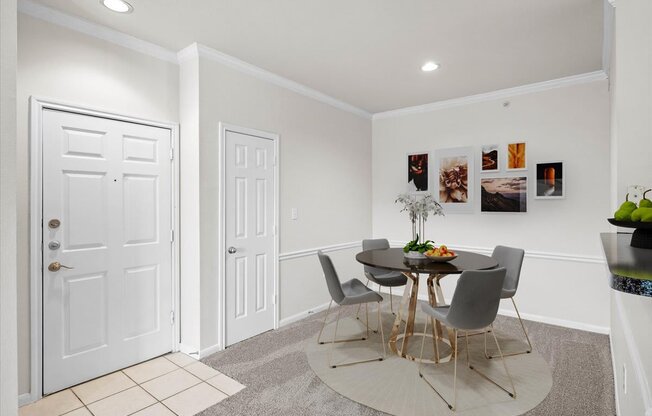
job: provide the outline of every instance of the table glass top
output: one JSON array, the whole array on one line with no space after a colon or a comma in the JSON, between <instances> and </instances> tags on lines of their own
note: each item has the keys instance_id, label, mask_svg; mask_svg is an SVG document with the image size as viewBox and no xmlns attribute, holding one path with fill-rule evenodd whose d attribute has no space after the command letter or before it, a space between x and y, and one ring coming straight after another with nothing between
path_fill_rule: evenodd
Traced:
<instances>
[{"instance_id":1,"label":"table glass top","mask_svg":"<svg viewBox=\"0 0 652 416\"><path fill-rule=\"evenodd\" d=\"M385 269L404 272L435 274L459 274L466 270L485 270L494 268L498 266L497 262L493 258L489 256L463 251L456 251L458 257L450 262L444 263L429 262L425 260L414 261L405 259L403 250L400 248L388 248L390 249L370 250L361 252L356 255L356 260L365 265Z\"/></svg>"}]
</instances>

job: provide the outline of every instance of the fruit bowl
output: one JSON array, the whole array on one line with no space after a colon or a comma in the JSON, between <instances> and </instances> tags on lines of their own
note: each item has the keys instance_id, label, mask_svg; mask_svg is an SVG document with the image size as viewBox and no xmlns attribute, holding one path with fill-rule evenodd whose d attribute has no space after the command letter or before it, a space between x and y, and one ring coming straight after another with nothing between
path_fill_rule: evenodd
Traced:
<instances>
[{"instance_id":1,"label":"fruit bowl","mask_svg":"<svg viewBox=\"0 0 652 416\"><path fill-rule=\"evenodd\" d=\"M634 228L630 245L633 247L647 249L652 249L652 222L646 222L624 221L619 221L614 218L607 218L608 222L616 226L626 228Z\"/></svg>"},{"instance_id":2,"label":"fruit bowl","mask_svg":"<svg viewBox=\"0 0 652 416\"><path fill-rule=\"evenodd\" d=\"M426 254L427 259L431 261L432 262L442 263L443 262L449 262L457 258L458 257L457 255L447 256L442 256L428 255Z\"/></svg>"}]
</instances>

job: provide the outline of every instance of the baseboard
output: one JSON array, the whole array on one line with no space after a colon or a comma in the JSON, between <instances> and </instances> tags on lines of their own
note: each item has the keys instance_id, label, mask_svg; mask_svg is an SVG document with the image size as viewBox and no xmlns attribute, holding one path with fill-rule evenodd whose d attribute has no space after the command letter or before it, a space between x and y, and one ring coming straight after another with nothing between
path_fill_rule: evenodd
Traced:
<instances>
[{"instance_id":1,"label":"baseboard","mask_svg":"<svg viewBox=\"0 0 652 416\"><path fill-rule=\"evenodd\" d=\"M201 359L213 354L222 350L221 346L218 343L214 345L204 349L201 349L199 353L199 359Z\"/></svg>"},{"instance_id":2,"label":"baseboard","mask_svg":"<svg viewBox=\"0 0 652 416\"><path fill-rule=\"evenodd\" d=\"M25 394L20 394L18 397L18 407L21 407L34 402L35 401L31 394L32 393L23 393Z\"/></svg>"},{"instance_id":3,"label":"baseboard","mask_svg":"<svg viewBox=\"0 0 652 416\"><path fill-rule=\"evenodd\" d=\"M194 347L181 343L179 345L179 351L196 359L199 359L200 352L199 351L196 347Z\"/></svg>"},{"instance_id":4,"label":"baseboard","mask_svg":"<svg viewBox=\"0 0 652 416\"><path fill-rule=\"evenodd\" d=\"M609 327L605 327L581 322L567 320L551 317L526 313L521 313L521 317L526 320L564 327L574 329L609 335L610 331ZM516 312L509 309L499 309L498 314L504 316L513 317L517 317ZM417 298L420 300L425 302L429 301L426 295L420 294ZM379 291L382 293L389 294L388 289L382 287ZM394 292L394 296L401 294Z\"/></svg>"},{"instance_id":5,"label":"baseboard","mask_svg":"<svg viewBox=\"0 0 652 416\"><path fill-rule=\"evenodd\" d=\"M521 316L524 320L528 320L553 325L574 329L608 335L610 334L610 328L596 325L550 317L539 315L525 313L521 313ZM498 314L500 315L512 317L518 317L515 311L508 309L499 309Z\"/></svg>"},{"instance_id":6,"label":"baseboard","mask_svg":"<svg viewBox=\"0 0 652 416\"><path fill-rule=\"evenodd\" d=\"M327 309L330 302L323 304L282 319L279 322L279 327L285 326L303 319L315 313L317 313Z\"/></svg>"}]
</instances>

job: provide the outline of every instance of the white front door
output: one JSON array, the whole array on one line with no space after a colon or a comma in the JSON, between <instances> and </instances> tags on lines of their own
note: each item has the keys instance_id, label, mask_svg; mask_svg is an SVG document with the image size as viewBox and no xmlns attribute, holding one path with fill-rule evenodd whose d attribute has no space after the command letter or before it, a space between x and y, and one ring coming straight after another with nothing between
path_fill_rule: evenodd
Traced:
<instances>
[{"instance_id":1,"label":"white front door","mask_svg":"<svg viewBox=\"0 0 652 416\"><path fill-rule=\"evenodd\" d=\"M171 131L167 129L48 109L42 113L43 171L43 391L47 394L168 352L173 348L172 321L172 256L171 233L172 228Z\"/></svg>"},{"instance_id":2,"label":"white front door","mask_svg":"<svg viewBox=\"0 0 652 416\"><path fill-rule=\"evenodd\" d=\"M227 130L225 138L226 175L225 179L226 237L226 279L225 283L226 299L226 346L228 346L274 328L275 238L274 234L275 220L275 177L274 173L275 149L274 140L233 132Z\"/></svg>"}]
</instances>

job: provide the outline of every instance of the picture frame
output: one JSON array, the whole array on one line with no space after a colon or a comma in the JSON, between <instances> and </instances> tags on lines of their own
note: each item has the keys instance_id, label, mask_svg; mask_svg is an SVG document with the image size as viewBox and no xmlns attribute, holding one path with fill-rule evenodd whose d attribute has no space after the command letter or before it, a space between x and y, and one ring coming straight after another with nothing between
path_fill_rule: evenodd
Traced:
<instances>
[{"instance_id":1,"label":"picture frame","mask_svg":"<svg viewBox=\"0 0 652 416\"><path fill-rule=\"evenodd\" d=\"M500 156L500 145L496 144L492 144L488 145L482 145L480 153L480 173L495 173L500 172L501 157Z\"/></svg>"},{"instance_id":2,"label":"picture frame","mask_svg":"<svg viewBox=\"0 0 652 416\"><path fill-rule=\"evenodd\" d=\"M566 175L564 163L563 161L554 161L550 162L536 162L535 183L535 199L546 200L552 200L565 199L566 195L566 183L565 179Z\"/></svg>"},{"instance_id":3,"label":"picture frame","mask_svg":"<svg viewBox=\"0 0 652 416\"><path fill-rule=\"evenodd\" d=\"M527 162L527 141L517 141L515 142L511 142L506 145L505 160L505 170L508 172L520 171L524 171L528 169Z\"/></svg>"},{"instance_id":4,"label":"picture frame","mask_svg":"<svg viewBox=\"0 0 652 416\"><path fill-rule=\"evenodd\" d=\"M474 172L475 166L474 159L475 147L459 147L455 148L439 149L434 151L433 188L435 198L443 207L445 214L454 214L473 213L474 209L475 184L474 179Z\"/></svg>"},{"instance_id":5,"label":"picture frame","mask_svg":"<svg viewBox=\"0 0 652 416\"><path fill-rule=\"evenodd\" d=\"M430 152L426 151L422 151L420 152L408 152L405 156L405 169L404 167L405 176L406 192L410 194L420 194L430 192L432 191L430 168L431 156Z\"/></svg>"},{"instance_id":6,"label":"picture frame","mask_svg":"<svg viewBox=\"0 0 652 416\"><path fill-rule=\"evenodd\" d=\"M528 197L528 177L525 175L507 176L482 177L480 183L481 190L480 203L482 213L527 213Z\"/></svg>"}]
</instances>

